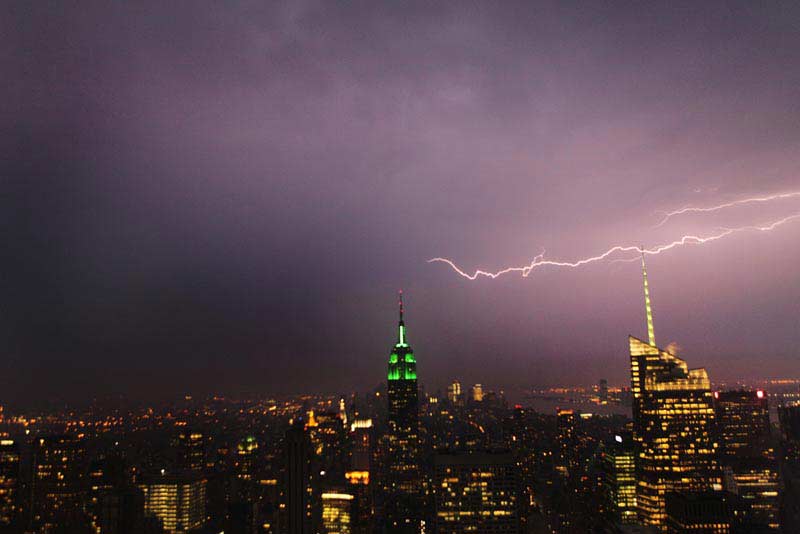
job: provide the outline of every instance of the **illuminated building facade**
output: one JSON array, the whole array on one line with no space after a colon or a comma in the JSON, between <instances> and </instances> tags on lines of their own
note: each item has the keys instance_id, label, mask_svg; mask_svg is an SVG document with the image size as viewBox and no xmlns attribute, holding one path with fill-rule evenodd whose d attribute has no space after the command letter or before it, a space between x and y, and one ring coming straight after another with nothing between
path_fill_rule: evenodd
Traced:
<instances>
[{"instance_id":1,"label":"illuminated building facade","mask_svg":"<svg viewBox=\"0 0 800 534\"><path fill-rule=\"evenodd\" d=\"M699 492L685 493L681 492L669 493L666 498L666 532L670 534L731 534L735 527L733 520L735 506L731 495L724 492L716 491L712 492Z\"/></svg>"},{"instance_id":2,"label":"illuminated building facade","mask_svg":"<svg viewBox=\"0 0 800 534\"><path fill-rule=\"evenodd\" d=\"M746 455L750 456L763 454L761 448L768 447L768 441L770 434L768 398L765 392L760 390L755 391L739 390L714 392L714 403L716 418L716 426L720 449L720 455L724 458L734 459Z\"/></svg>"},{"instance_id":3,"label":"illuminated building facade","mask_svg":"<svg viewBox=\"0 0 800 534\"><path fill-rule=\"evenodd\" d=\"M741 390L714 392L717 434L720 447L720 462L723 469L726 489L742 498L750 506L750 519L752 523L776 530L780 528L779 511L779 488L780 484L775 451L770 434L769 411L767 394L760 390L752 391Z\"/></svg>"},{"instance_id":4,"label":"illuminated building facade","mask_svg":"<svg viewBox=\"0 0 800 534\"><path fill-rule=\"evenodd\" d=\"M308 413L307 430L309 439L313 452L313 466L314 476L319 478L318 487L334 485L338 487L342 482L346 468L346 457L343 445L346 440L346 431L343 420L339 412L329 411L316 413L312 411Z\"/></svg>"},{"instance_id":5,"label":"illuminated building facade","mask_svg":"<svg viewBox=\"0 0 800 534\"><path fill-rule=\"evenodd\" d=\"M755 457L744 457L734 461L726 462L723 466L725 477L725 489L739 496L749 506L748 519L751 524L769 528L776 531L780 529L780 512L779 507L780 477L775 463L772 459Z\"/></svg>"},{"instance_id":6,"label":"illuminated building facade","mask_svg":"<svg viewBox=\"0 0 800 534\"><path fill-rule=\"evenodd\" d=\"M714 488L721 489L721 482L716 459L717 445L713 437L714 427L714 410L709 378L705 369L689 369L685 361L656 347L647 275L642 260L649 343L629 335L634 445L637 459L637 505L640 521L646 526L653 526L661 530L665 528L665 494L676 491L700 491Z\"/></svg>"},{"instance_id":7,"label":"illuminated building facade","mask_svg":"<svg viewBox=\"0 0 800 534\"><path fill-rule=\"evenodd\" d=\"M599 453L601 480L603 499L603 510L609 522L614 525L635 524L637 520L635 459L632 437L616 435L614 440L604 443Z\"/></svg>"},{"instance_id":8,"label":"illuminated building facade","mask_svg":"<svg viewBox=\"0 0 800 534\"><path fill-rule=\"evenodd\" d=\"M248 435L239 441L236 448L236 452L234 460L234 470L236 478L235 490L234 494L236 503L241 508L247 509L247 504L252 502L256 499L257 477L256 479L257 460L256 456L259 446L258 442L254 436Z\"/></svg>"},{"instance_id":9,"label":"illuminated building facade","mask_svg":"<svg viewBox=\"0 0 800 534\"><path fill-rule=\"evenodd\" d=\"M447 396L450 403L454 406L459 406L463 404L462 389L461 383L457 379L447 387Z\"/></svg>"},{"instance_id":10,"label":"illuminated building facade","mask_svg":"<svg viewBox=\"0 0 800 534\"><path fill-rule=\"evenodd\" d=\"M83 442L77 437L65 435L41 437L34 443L33 488L33 510L32 524L42 533L47 534L58 526L81 523L83 518L82 507L85 492L86 472L86 453Z\"/></svg>"},{"instance_id":11,"label":"illuminated building facade","mask_svg":"<svg viewBox=\"0 0 800 534\"><path fill-rule=\"evenodd\" d=\"M473 402L482 402L484 398L483 388L481 384L474 384L471 389L471 398Z\"/></svg>"},{"instance_id":12,"label":"illuminated building facade","mask_svg":"<svg viewBox=\"0 0 800 534\"><path fill-rule=\"evenodd\" d=\"M387 387L388 393L387 472L385 483L386 501L386 516L390 530L407 530L416 531L420 512L419 498L421 479L419 468L419 414L416 363L413 351L407 341L403 312L402 294L400 292L398 338L389 358Z\"/></svg>"},{"instance_id":13,"label":"illuminated building facade","mask_svg":"<svg viewBox=\"0 0 800 534\"><path fill-rule=\"evenodd\" d=\"M183 430L177 435L178 461L178 469L199 473L203 471L205 462L204 441L202 432Z\"/></svg>"},{"instance_id":14,"label":"illuminated building facade","mask_svg":"<svg viewBox=\"0 0 800 534\"><path fill-rule=\"evenodd\" d=\"M345 477L348 483L348 490L354 497L350 513L354 520L353 532L371 532L370 526L372 515L372 495L371 474L373 470L372 465L372 419L357 419L350 425L350 439L352 447L350 470L345 473Z\"/></svg>"},{"instance_id":15,"label":"illuminated building facade","mask_svg":"<svg viewBox=\"0 0 800 534\"><path fill-rule=\"evenodd\" d=\"M144 505L145 515L155 517L159 519L166 534L184 533L204 527L206 517L205 509L206 497L206 480L198 475L184 476L177 476L161 475L144 482L139 486L144 496Z\"/></svg>"},{"instance_id":16,"label":"illuminated building facade","mask_svg":"<svg viewBox=\"0 0 800 534\"><path fill-rule=\"evenodd\" d=\"M6 438L0 438L0 529L16 524L18 517L20 502L20 450L15 440Z\"/></svg>"},{"instance_id":17,"label":"illuminated building facade","mask_svg":"<svg viewBox=\"0 0 800 534\"><path fill-rule=\"evenodd\" d=\"M516 464L511 453L458 453L454 454L439 454L434 457L434 487L436 508L435 531L439 534L449 534L474 533L479 534L516 533L520 530L519 509L520 482Z\"/></svg>"},{"instance_id":18,"label":"illuminated building facade","mask_svg":"<svg viewBox=\"0 0 800 534\"><path fill-rule=\"evenodd\" d=\"M107 512L114 513L121 510L104 510L104 507L113 505L112 500L127 483L125 456L116 447L110 450L97 451L94 457L89 461L88 480L88 500L84 508L90 513L92 524L95 528L100 528L104 519L103 515ZM105 532L116 534L116 531L107 528Z\"/></svg>"},{"instance_id":19,"label":"illuminated building facade","mask_svg":"<svg viewBox=\"0 0 800 534\"><path fill-rule=\"evenodd\" d=\"M607 404L609 396L608 393L608 381L605 379L600 379L597 390L598 392L598 399L601 404Z\"/></svg>"},{"instance_id":20,"label":"illuminated building facade","mask_svg":"<svg viewBox=\"0 0 800 534\"><path fill-rule=\"evenodd\" d=\"M247 436L238 443L237 447L235 463L236 476L241 480L246 481L252 481L254 476L255 464L255 455L258 449L258 442L254 436Z\"/></svg>"},{"instance_id":21,"label":"illuminated building facade","mask_svg":"<svg viewBox=\"0 0 800 534\"><path fill-rule=\"evenodd\" d=\"M340 492L326 492L321 494L322 510L322 524L324 534L351 534L352 530L351 513L351 508L354 497L352 494Z\"/></svg>"},{"instance_id":22,"label":"illuminated building facade","mask_svg":"<svg viewBox=\"0 0 800 534\"><path fill-rule=\"evenodd\" d=\"M572 470L577 468L579 462L577 428L578 416L572 409L557 409L557 430L558 455L556 467L559 472L565 476Z\"/></svg>"}]
</instances>

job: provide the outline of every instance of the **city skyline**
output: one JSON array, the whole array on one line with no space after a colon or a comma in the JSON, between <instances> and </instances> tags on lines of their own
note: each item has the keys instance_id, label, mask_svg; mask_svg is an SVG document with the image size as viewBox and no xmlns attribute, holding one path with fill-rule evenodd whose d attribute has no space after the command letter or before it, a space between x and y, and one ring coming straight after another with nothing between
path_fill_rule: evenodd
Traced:
<instances>
[{"instance_id":1,"label":"city skyline","mask_svg":"<svg viewBox=\"0 0 800 534\"><path fill-rule=\"evenodd\" d=\"M601 377L623 385L627 376L626 334L643 336L637 263L598 261L573 270L544 265L530 275L468 281L430 258L447 257L467 272L527 264L544 250L546 261L575 262L619 244L651 250L686 234L707 236L742 225L766 225L798 211L800 42L798 6L719 2L646 6L582 6L514 2L501 8L480 5L338 5L309 1L300 5L163 6L6 4L0 20L10 81L0 91L9 108L3 115L0 212L7 228L0 281L0 385L9 404L124 394L136 398L169 398L186 393L277 394L349 391L384 374L386 326L394 314L391 295L401 286L406 292L425 386L443 389L455 375L466 384L486 382L496 389L595 383ZM800 313L800 288L795 281L798 221L765 232L740 232L700 246L683 246L647 258L661 346L670 346L720 381L796 376L796 318ZM332 342L336 343L338 373L329 372ZM744 199L777 195L772 201L741 203Z\"/></svg>"},{"instance_id":2,"label":"city skyline","mask_svg":"<svg viewBox=\"0 0 800 534\"><path fill-rule=\"evenodd\" d=\"M444 394L426 392L418 382L417 358L408 340L403 293L398 292L396 337L388 358L387 381L370 392L328 396L300 395L286 399L183 398L177 401L139 405L95 403L85 408L33 412L0 410L0 531L12 534L214 534L223 530L232 534L366 534L436 533L519 534L646 533L650 534L794 532L800 524L798 489L800 438L800 381L764 390L748 385L713 392L708 372L657 346L646 263L641 257L641 273L648 341L629 335L630 387L614 388L601 379L589 395L569 400L574 408L550 407L540 411L533 402L510 404L505 394L474 383L467 394L455 379ZM621 413L601 411L606 404L628 408Z\"/></svg>"},{"instance_id":3,"label":"city skyline","mask_svg":"<svg viewBox=\"0 0 800 534\"><path fill-rule=\"evenodd\" d=\"M7 0L0 9L0 172L0 534L794 534L800 531L800 283L800 3L735 0L640 2L349 0L142 2L38 2Z\"/></svg>"}]
</instances>

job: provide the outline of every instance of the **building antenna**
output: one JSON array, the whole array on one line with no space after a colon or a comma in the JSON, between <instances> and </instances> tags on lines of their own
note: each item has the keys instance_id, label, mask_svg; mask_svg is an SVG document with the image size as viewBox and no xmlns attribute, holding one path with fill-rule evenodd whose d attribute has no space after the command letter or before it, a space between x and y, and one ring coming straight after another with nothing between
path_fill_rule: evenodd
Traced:
<instances>
[{"instance_id":1,"label":"building antenna","mask_svg":"<svg viewBox=\"0 0 800 534\"><path fill-rule=\"evenodd\" d=\"M645 250L643 246L640 248L642 259L642 270L643 278L646 313L649 344L654 347L656 347L655 337L654 332L653 317L650 298L648 281L645 263Z\"/></svg>"}]
</instances>

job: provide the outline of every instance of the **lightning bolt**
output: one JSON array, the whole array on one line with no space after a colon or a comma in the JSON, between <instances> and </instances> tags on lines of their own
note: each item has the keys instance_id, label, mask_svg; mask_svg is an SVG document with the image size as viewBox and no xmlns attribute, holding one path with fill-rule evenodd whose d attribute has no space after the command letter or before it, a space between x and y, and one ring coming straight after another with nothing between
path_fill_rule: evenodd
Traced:
<instances>
[{"instance_id":1,"label":"lightning bolt","mask_svg":"<svg viewBox=\"0 0 800 534\"><path fill-rule=\"evenodd\" d=\"M687 213L703 213L716 211L747 204L767 202L789 198L800 197L800 192L788 192L783 193L757 197L752 197L729 202L714 206L704 207L685 207L669 212L664 212L664 218L652 228L657 228L663 225L673 217Z\"/></svg>"},{"instance_id":2,"label":"lightning bolt","mask_svg":"<svg viewBox=\"0 0 800 534\"><path fill-rule=\"evenodd\" d=\"M615 245L601 254L573 261L544 260L544 251L538 255L527 265L516 267L510 267L494 272L478 269L471 274L463 270L454 262L448 258L438 257L430 259L427 263L444 263L461 276L470 280L475 280L479 277L485 277L495 279L505 274L518 272L524 277L528 277L533 270L546 266L570 268L576 268L589 264L605 260L618 254L637 253L637 257L616 259L613 261L638 261L638 254L657 255L675 248L687 245L703 244L719 240L734 234L750 231L769 232L796 219L800 219L800 212L762 225L751 225L732 228L719 228L716 233L705 236L691 235L685 235L674 241L648 248L632 245Z\"/></svg>"}]
</instances>

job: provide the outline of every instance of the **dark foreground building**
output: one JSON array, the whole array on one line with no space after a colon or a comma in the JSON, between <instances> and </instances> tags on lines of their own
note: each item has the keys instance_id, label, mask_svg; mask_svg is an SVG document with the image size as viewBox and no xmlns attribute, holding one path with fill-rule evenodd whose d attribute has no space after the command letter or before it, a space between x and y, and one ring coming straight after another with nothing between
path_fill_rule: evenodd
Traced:
<instances>
[{"instance_id":1,"label":"dark foreground building","mask_svg":"<svg viewBox=\"0 0 800 534\"><path fill-rule=\"evenodd\" d=\"M285 488L286 530L287 534L310 534L312 530L312 497L310 477L310 445L304 422L301 418L293 421L285 436Z\"/></svg>"},{"instance_id":2,"label":"dark foreground building","mask_svg":"<svg viewBox=\"0 0 800 534\"><path fill-rule=\"evenodd\" d=\"M678 492L666 494L666 525L668 534L730 534L733 530L733 505L731 495L721 492L711 492L689 493Z\"/></svg>"},{"instance_id":3,"label":"dark foreground building","mask_svg":"<svg viewBox=\"0 0 800 534\"><path fill-rule=\"evenodd\" d=\"M768 397L763 390L735 390L714 392L717 436L720 447L720 462L723 473L725 489L739 496L750 508L752 525L756 525L765 530L777 531L780 527L779 510L779 479L775 445L770 433Z\"/></svg>"}]
</instances>

